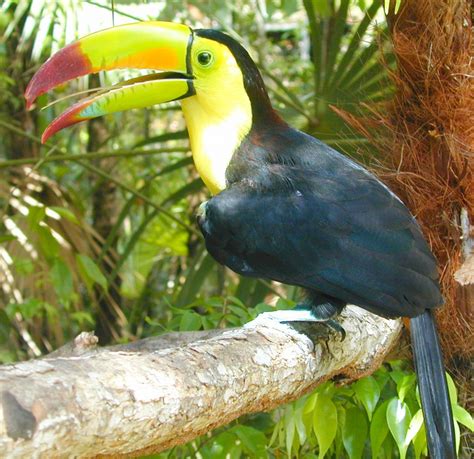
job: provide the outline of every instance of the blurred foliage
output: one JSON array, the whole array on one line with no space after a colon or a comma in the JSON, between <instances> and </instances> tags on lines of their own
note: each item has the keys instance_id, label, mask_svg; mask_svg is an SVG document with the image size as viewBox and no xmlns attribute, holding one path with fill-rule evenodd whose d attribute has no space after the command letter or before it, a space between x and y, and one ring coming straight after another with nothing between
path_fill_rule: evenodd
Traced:
<instances>
[{"instance_id":1,"label":"blurred foliage","mask_svg":"<svg viewBox=\"0 0 474 459\"><path fill-rule=\"evenodd\" d=\"M298 298L298 289L239 277L212 261L193 220L196 208L208 195L193 167L184 122L176 104L116 114L105 119L106 137L94 151L87 150L90 132L85 125L63 131L43 147L38 139L45 126L71 102L67 99L48 107L52 100L89 90L88 77L59 88L54 95L41 96L33 112L26 112L22 95L29 79L50 54L78 36L104 27L140 19L178 20L197 27L221 28L242 42L257 60L276 107L290 124L306 131L360 160L368 161L372 154L365 139L352 131L331 109L331 105L358 113L363 102L368 108L389 98L392 90L386 71L392 66L381 1L349 0L154 1L4 0L0 7L0 304L0 362L7 362L37 356L60 346L82 331L106 325L117 342L137 339L171 330L192 330L241 325L263 311L291 307ZM390 362L374 374L351 385L339 387L329 382L296 402L271 413L248 416L188 444L155 457L194 457L198 452L203 458L276 457L389 457L419 457L427 452L412 370L403 362ZM104 183L113 184L116 195L110 232L103 237L94 225L92 200L100 194ZM454 413L458 422L472 428L472 418L458 405L453 394ZM133 71L100 75L102 86L137 74Z\"/></svg>"}]
</instances>

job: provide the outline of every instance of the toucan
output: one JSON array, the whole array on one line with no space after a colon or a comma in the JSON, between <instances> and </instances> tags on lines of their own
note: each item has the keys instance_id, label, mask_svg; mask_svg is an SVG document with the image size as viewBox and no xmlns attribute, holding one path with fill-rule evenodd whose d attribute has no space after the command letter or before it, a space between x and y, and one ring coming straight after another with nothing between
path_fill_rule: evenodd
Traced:
<instances>
[{"instance_id":1,"label":"toucan","mask_svg":"<svg viewBox=\"0 0 474 459\"><path fill-rule=\"evenodd\" d=\"M430 454L433 459L456 458L452 413L433 310L443 304L436 262L417 222L402 201L377 178L361 166L319 140L289 126L273 108L259 70L244 47L228 35L216 30L191 28L181 24L154 21L128 24L91 34L61 49L42 65L28 85L25 95L29 108L39 95L71 79L104 70L131 68L152 70L153 73L120 83L72 106L52 122L43 133L43 141L67 126L110 113L172 101L180 101L188 130L195 166L212 195L199 209L198 220L208 251L219 263L244 276L270 279L302 288L307 293L297 308L301 314L294 320L332 321L349 302L383 317L408 317Z\"/></svg>"}]
</instances>

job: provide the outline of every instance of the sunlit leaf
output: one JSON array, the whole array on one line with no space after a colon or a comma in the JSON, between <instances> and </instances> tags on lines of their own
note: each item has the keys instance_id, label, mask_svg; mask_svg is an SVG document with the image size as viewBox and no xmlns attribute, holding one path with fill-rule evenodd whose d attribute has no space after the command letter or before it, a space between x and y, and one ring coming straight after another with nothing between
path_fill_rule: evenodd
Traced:
<instances>
[{"instance_id":1,"label":"sunlit leaf","mask_svg":"<svg viewBox=\"0 0 474 459\"><path fill-rule=\"evenodd\" d=\"M373 419L372 418L372 414L378 402L380 395L380 391L379 386L377 382L372 376L368 376L359 380L351 386L359 399L365 407L369 420Z\"/></svg>"},{"instance_id":2,"label":"sunlit leaf","mask_svg":"<svg viewBox=\"0 0 474 459\"><path fill-rule=\"evenodd\" d=\"M409 426L408 431L406 435L405 441L405 445L408 449L409 443L413 440L420 430L423 424L423 414L421 409L420 408L415 414L411 420Z\"/></svg>"},{"instance_id":3,"label":"sunlit leaf","mask_svg":"<svg viewBox=\"0 0 474 459\"><path fill-rule=\"evenodd\" d=\"M457 389L452 378L449 374L450 373L445 372L448 388L449 395L451 404L453 406L457 404L458 395L457 393Z\"/></svg>"},{"instance_id":4,"label":"sunlit leaf","mask_svg":"<svg viewBox=\"0 0 474 459\"><path fill-rule=\"evenodd\" d=\"M467 411L462 407L458 405L455 405L452 407L453 411L453 415L455 419L469 429L469 430L474 431L474 422L473 418L469 412Z\"/></svg>"},{"instance_id":5,"label":"sunlit leaf","mask_svg":"<svg viewBox=\"0 0 474 459\"><path fill-rule=\"evenodd\" d=\"M318 393L315 403L313 413L313 429L318 441L319 449L319 459L323 458L329 449L335 438L337 429L337 410L331 398L321 393Z\"/></svg>"},{"instance_id":6,"label":"sunlit leaf","mask_svg":"<svg viewBox=\"0 0 474 459\"><path fill-rule=\"evenodd\" d=\"M79 224L79 222L76 216L71 210L64 207L52 206L49 208L53 210L63 218L73 223L78 224Z\"/></svg>"},{"instance_id":7,"label":"sunlit leaf","mask_svg":"<svg viewBox=\"0 0 474 459\"><path fill-rule=\"evenodd\" d=\"M410 411L406 403L402 402L397 397L393 397L388 403L386 415L388 426L399 450L401 459L405 459L408 446L405 442L411 419Z\"/></svg>"},{"instance_id":8,"label":"sunlit leaf","mask_svg":"<svg viewBox=\"0 0 474 459\"><path fill-rule=\"evenodd\" d=\"M415 436L412 441L413 447L414 445L415 458L418 459L423 455L427 456L427 443L426 432L424 424L422 424L420 429Z\"/></svg>"},{"instance_id":9,"label":"sunlit leaf","mask_svg":"<svg viewBox=\"0 0 474 459\"><path fill-rule=\"evenodd\" d=\"M460 442L460 428L457 422L455 420L453 424L454 428L455 444L456 452L459 452Z\"/></svg>"},{"instance_id":10,"label":"sunlit leaf","mask_svg":"<svg viewBox=\"0 0 474 459\"><path fill-rule=\"evenodd\" d=\"M298 434L300 444L304 444L306 440L307 436L306 429L305 425L303 421L303 412L305 405L305 399L301 398L295 403L294 408L294 417L296 430Z\"/></svg>"},{"instance_id":11,"label":"sunlit leaf","mask_svg":"<svg viewBox=\"0 0 474 459\"><path fill-rule=\"evenodd\" d=\"M284 426L285 430L285 444L288 458L292 458L292 452L294 443L295 435L295 429L296 429L294 416L293 405L288 405L285 410Z\"/></svg>"},{"instance_id":12,"label":"sunlit leaf","mask_svg":"<svg viewBox=\"0 0 474 459\"><path fill-rule=\"evenodd\" d=\"M50 229L46 226L38 225L36 228L36 232L38 236L39 247L44 255L48 260L55 260L59 255L60 247L58 242L52 234Z\"/></svg>"},{"instance_id":13,"label":"sunlit leaf","mask_svg":"<svg viewBox=\"0 0 474 459\"><path fill-rule=\"evenodd\" d=\"M407 392L413 387L416 382L416 375L414 374L407 374L409 375L405 375L398 381L397 386L397 390L399 399L403 402L405 399Z\"/></svg>"},{"instance_id":14,"label":"sunlit leaf","mask_svg":"<svg viewBox=\"0 0 474 459\"><path fill-rule=\"evenodd\" d=\"M34 272L35 267L34 263L31 259L27 258L16 258L14 261L14 265L16 270L18 274L23 275L28 275Z\"/></svg>"}]
</instances>

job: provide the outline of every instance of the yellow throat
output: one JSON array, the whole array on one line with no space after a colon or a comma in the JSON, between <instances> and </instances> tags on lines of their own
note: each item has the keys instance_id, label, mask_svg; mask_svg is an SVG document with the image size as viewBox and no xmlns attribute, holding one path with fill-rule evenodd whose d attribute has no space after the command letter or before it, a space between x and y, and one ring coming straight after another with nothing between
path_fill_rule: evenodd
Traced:
<instances>
[{"instance_id":1,"label":"yellow throat","mask_svg":"<svg viewBox=\"0 0 474 459\"><path fill-rule=\"evenodd\" d=\"M225 173L235 151L250 130L252 123L252 113L251 104L244 86L242 72L235 59L227 47L214 41L198 37L193 45L193 54L206 49L212 50L215 60L210 69L199 69L193 66L196 77L194 81L196 95L181 101L182 107L188 130L194 162L201 177L212 194L216 194L226 188Z\"/></svg>"}]
</instances>

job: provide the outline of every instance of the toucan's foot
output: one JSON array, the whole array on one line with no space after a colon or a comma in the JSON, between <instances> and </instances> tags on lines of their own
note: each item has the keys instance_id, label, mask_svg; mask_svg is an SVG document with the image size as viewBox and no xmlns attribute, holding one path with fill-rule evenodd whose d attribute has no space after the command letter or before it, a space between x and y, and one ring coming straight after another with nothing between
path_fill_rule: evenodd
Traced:
<instances>
[{"instance_id":1,"label":"toucan's foot","mask_svg":"<svg viewBox=\"0 0 474 459\"><path fill-rule=\"evenodd\" d=\"M303 303L302 305L297 305L297 309L309 309L315 321L319 322L329 328L339 333L341 337L341 341L345 341L346 333L344 329L334 318L338 316L342 309L339 305L335 305L331 303L324 303L316 305L307 305Z\"/></svg>"},{"instance_id":2,"label":"toucan's foot","mask_svg":"<svg viewBox=\"0 0 474 459\"><path fill-rule=\"evenodd\" d=\"M277 321L281 323L302 322L320 322L320 320L314 317L311 309L297 308L292 309L284 310L279 310L267 312L262 313L261 315L272 319Z\"/></svg>"},{"instance_id":3,"label":"toucan's foot","mask_svg":"<svg viewBox=\"0 0 474 459\"><path fill-rule=\"evenodd\" d=\"M341 342L344 341L346 337L346 333L344 328L335 320L329 319L329 320L321 322L321 323L325 325L329 328L335 331L340 334L341 338Z\"/></svg>"},{"instance_id":4,"label":"toucan's foot","mask_svg":"<svg viewBox=\"0 0 474 459\"><path fill-rule=\"evenodd\" d=\"M317 309L313 307L304 305L297 305L294 309L288 310L280 310L262 313L263 315L284 324L287 324L299 330L298 323L317 323L325 326L335 331L341 335L341 341L345 340L346 333L343 327L336 321L332 319L318 317Z\"/></svg>"}]
</instances>

